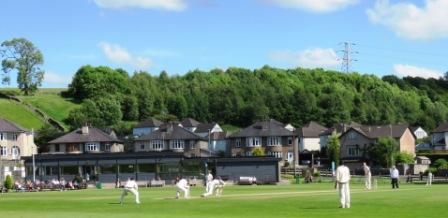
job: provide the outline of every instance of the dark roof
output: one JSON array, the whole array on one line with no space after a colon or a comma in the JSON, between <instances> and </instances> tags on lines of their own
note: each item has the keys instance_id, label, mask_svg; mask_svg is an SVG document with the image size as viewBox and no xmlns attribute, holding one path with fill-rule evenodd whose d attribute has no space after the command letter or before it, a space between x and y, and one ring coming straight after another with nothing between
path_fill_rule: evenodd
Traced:
<instances>
[{"instance_id":1,"label":"dark roof","mask_svg":"<svg viewBox=\"0 0 448 218\"><path fill-rule=\"evenodd\" d=\"M193 132L198 133L208 133L209 130L213 129L213 127L218 123L200 123L197 127L195 131Z\"/></svg>"},{"instance_id":2,"label":"dark roof","mask_svg":"<svg viewBox=\"0 0 448 218\"><path fill-rule=\"evenodd\" d=\"M153 151L149 152L137 152L127 153L123 152L111 153L98 153L76 154L41 154L35 155L36 161L45 161L49 162L53 161L64 160L68 161L71 160L77 161L82 160L110 159L124 159L135 158L139 159L154 158L184 158L183 153L166 151ZM27 162L32 161L32 157L23 157L21 158Z\"/></svg>"},{"instance_id":3,"label":"dark roof","mask_svg":"<svg viewBox=\"0 0 448 218\"><path fill-rule=\"evenodd\" d=\"M143 121L137 124L135 128L139 128L154 127L160 127L164 123L154 118L150 118L150 119Z\"/></svg>"},{"instance_id":4,"label":"dark roof","mask_svg":"<svg viewBox=\"0 0 448 218\"><path fill-rule=\"evenodd\" d=\"M241 137L251 137L256 136L260 137L267 136L292 136L293 132L286 129L284 124L280 122L273 119L269 119L271 120L257 122L248 127L233 134L229 136L230 138Z\"/></svg>"},{"instance_id":5,"label":"dark roof","mask_svg":"<svg viewBox=\"0 0 448 218\"><path fill-rule=\"evenodd\" d=\"M354 122L352 122L347 124L345 123L339 123L332 126L334 127L329 128L320 134L321 136L324 135L330 135L334 133L332 132L335 132L339 134L341 134L350 129L350 127L357 127L361 126L361 124Z\"/></svg>"},{"instance_id":6,"label":"dark roof","mask_svg":"<svg viewBox=\"0 0 448 218\"><path fill-rule=\"evenodd\" d=\"M299 135L300 137L309 138L318 138L320 134L327 130L327 128L317 123L317 122L312 121L306 125L299 130Z\"/></svg>"},{"instance_id":7,"label":"dark roof","mask_svg":"<svg viewBox=\"0 0 448 218\"><path fill-rule=\"evenodd\" d=\"M0 132L27 132L29 131L5 119L1 118L0 119Z\"/></svg>"},{"instance_id":8,"label":"dark roof","mask_svg":"<svg viewBox=\"0 0 448 218\"><path fill-rule=\"evenodd\" d=\"M206 140L201 137L177 125L173 124L169 125L167 125L159 129L141 137L135 140L137 141L158 140L170 140L174 139L191 140Z\"/></svg>"},{"instance_id":9,"label":"dark roof","mask_svg":"<svg viewBox=\"0 0 448 218\"><path fill-rule=\"evenodd\" d=\"M186 118L182 120L180 124L184 127L186 128L193 127L198 127L199 124L201 124L197 121L191 118Z\"/></svg>"},{"instance_id":10,"label":"dark roof","mask_svg":"<svg viewBox=\"0 0 448 218\"><path fill-rule=\"evenodd\" d=\"M93 127L89 127L88 132L88 134L82 134L82 132L81 128L78 129L64 135L49 142L49 144L70 143L75 143L96 142L121 142L117 138L112 135L110 135L103 131L97 128Z\"/></svg>"},{"instance_id":11,"label":"dark roof","mask_svg":"<svg viewBox=\"0 0 448 218\"><path fill-rule=\"evenodd\" d=\"M367 137L371 139L375 139L383 137L387 137L400 138L405 132L409 128L407 124L390 124L392 125L372 126L366 126L354 127L350 128L352 129Z\"/></svg>"},{"instance_id":12,"label":"dark roof","mask_svg":"<svg viewBox=\"0 0 448 218\"><path fill-rule=\"evenodd\" d=\"M448 132L448 123L444 123L442 124L441 124L432 132L435 133Z\"/></svg>"}]
</instances>

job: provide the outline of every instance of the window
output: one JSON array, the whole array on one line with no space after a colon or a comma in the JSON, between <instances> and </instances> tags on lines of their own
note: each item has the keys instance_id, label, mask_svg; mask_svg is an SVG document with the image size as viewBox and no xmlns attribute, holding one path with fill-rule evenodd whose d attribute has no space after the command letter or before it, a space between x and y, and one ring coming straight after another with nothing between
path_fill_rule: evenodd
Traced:
<instances>
[{"instance_id":1,"label":"window","mask_svg":"<svg viewBox=\"0 0 448 218\"><path fill-rule=\"evenodd\" d=\"M241 139L239 138L238 137L235 141L235 146L236 148L240 148L241 146Z\"/></svg>"},{"instance_id":2,"label":"window","mask_svg":"<svg viewBox=\"0 0 448 218\"><path fill-rule=\"evenodd\" d=\"M111 145L109 144L105 144L105 151L110 151L111 147Z\"/></svg>"},{"instance_id":3,"label":"window","mask_svg":"<svg viewBox=\"0 0 448 218\"><path fill-rule=\"evenodd\" d=\"M288 137L287 142L288 140L288 145L292 145L292 137Z\"/></svg>"},{"instance_id":4,"label":"window","mask_svg":"<svg viewBox=\"0 0 448 218\"><path fill-rule=\"evenodd\" d=\"M6 157L8 152L6 151L8 151L7 148L8 147L2 146L0 148L0 155L4 157Z\"/></svg>"},{"instance_id":5,"label":"window","mask_svg":"<svg viewBox=\"0 0 448 218\"><path fill-rule=\"evenodd\" d=\"M245 156L249 157L252 156L252 152L248 151L245 153Z\"/></svg>"},{"instance_id":6,"label":"window","mask_svg":"<svg viewBox=\"0 0 448 218\"><path fill-rule=\"evenodd\" d=\"M18 135L14 133L13 136L12 140L13 138L13 141L17 141L18 137Z\"/></svg>"},{"instance_id":7,"label":"window","mask_svg":"<svg viewBox=\"0 0 448 218\"><path fill-rule=\"evenodd\" d=\"M20 150L18 146L13 146L12 149L12 155L13 159L19 158L20 154Z\"/></svg>"},{"instance_id":8,"label":"window","mask_svg":"<svg viewBox=\"0 0 448 218\"><path fill-rule=\"evenodd\" d=\"M62 166L61 169L61 174L64 175L75 175L79 174L79 167L77 166Z\"/></svg>"},{"instance_id":9,"label":"window","mask_svg":"<svg viewBox=\"0 0 448 218\"><path fill-rule=\"evenodd\" d=\"M3 140L1 141L6 140L6 133L0 133L0 140Z\"/></svg>"},{"instance_id":10,"label":"window","mask_svg":"<svg viewBox=\"0 0 448 218\"><path fill-rule=\"evenodd\" d=\"M269 156L275 157L278 158L282 158L283 154L282 156L282 152L272 152L270 151L266 154Z\"/></svg>"},{"instance_id":11,"label":"window","mask_svg":"<svg viewBox=\"0 0 448 218\"><path fill-rule=\"evenodd\" d=\"M353 146L348 146L348 152L349 156L359 156L360 152L359 146L357 145Z\"/></svg>"},{"instance_id":12,"label":"window","mask_svg":"<svg viewBox=\"0 0 448 218\"><path fill-rule=\"evenodd\" d=\"M103 174L113 174L117 173L117 165L111 164L107 165L101 165L100 168L100 173Z\"/></svg>"},{"instance_id":13,"label":"window","mask_svg":"<svg viewBox=\"0 0 448 218\"><path fill-rule=\"evenodd\" d=\"M279 137L268 137L268 138L267 142L268 146L276 146L281 145L281 138Z\"/></svg>"},{"instance_id":14,"label":"window","mask_svg":"<svg viewBox=\"0 0 448 218\"><path fill-rule=\"evenodd\" d=\"M55 152L59 152L60 150L60 145L59 144L55 144L54 146L54 150Z\"/></svg>"},{"instance_id":15,"label":"window","mask_svg":"<svg viewBox=\"0 0 448 218\"><path fill-rule=\"evenodd\" d=\"M67 148L68 152L79 152L80 150L78 145L76 144L71 144L67 145Z\"/></svg>"},{"instance_id":16,"label":"window","mask_svg":"<svg viewBox=\"0 0 448 218\"><path fill-rule=\"evenodd\" d=\"M184 149L184 140L171 140L171 148L174 149Z\"/></svg>"},{"instance_id":17,"label":"window","mask_svg":"<svg viewBox=\"0 0 448 218\"><path fill-rule=\"evenodd\" d=\"M161 140L152 140L151 143L151 148L154 150L163 150L164 148L164 142Z\"/></svg>"},{"instance_id":18,"label":"window","mask_svg":"<svg viewBox=\"0 0 448 218\"><path fill-rule=\"evenodd\" d=\"M144 150L145 149L145 145L143 144L140 145L140 150Z\"/></svg>"},{"instance_id":19,"label":"window","mask_svg":"<svg viewBox=\"0 0 448 218\"><path fill-rule=\"evenodd\" d=\"M261 138L259 137L251 137L249 138L248 139L248 147L257 147L261 146Z\"/></svg>"},{"instance_id":20,"label":"window","mask_svg":"<svg viewBox=\"0 0 448 218\"><path fill-rule=\"evenodd\" d=\"M196 145L195 147L196 144L194 140L190 140L189 144L190 142L190 149L195 149Z\"/></svg>"},{"instance_id":21,"label":"window","mask_svg":"<svg viewBox=\"0 0 448 218\"><path fill-rule=\"evenodd\" d=\"M94 143L90 142L91 143L86 143L86 151L98 151L99 149L98 143Z\"/></svg>"},{"instance_id":22,"label":"window","mask_svg":"<svg viewBox=\"0 0 448 218\"><path fill-rule=\"evenodd\" d=\"M152 173L156 172L156 165L154 164L138 164L138 172L141 173Z\"/></svg>"},{"instance_id":23,"label":"window","mask_svg":"<svg viewBox=\"0 0 448 218\"><path fill-rule=\"evenodd\" d=\"M352 131L352 133L351 131L348 135L348 139L350 140L354 140L357 139L357 133Z\"/></svg>"},{"instance_id":24,"label":"window","mask_svg":"<svg viewBox=\"0 0 448 218\"><path fill-rule=\"evenodd\" d=\"M120 166L119 164L119 169L120 173L135 173L135 168L134 164L121 164Z\"/></svg>"}]
</instances>

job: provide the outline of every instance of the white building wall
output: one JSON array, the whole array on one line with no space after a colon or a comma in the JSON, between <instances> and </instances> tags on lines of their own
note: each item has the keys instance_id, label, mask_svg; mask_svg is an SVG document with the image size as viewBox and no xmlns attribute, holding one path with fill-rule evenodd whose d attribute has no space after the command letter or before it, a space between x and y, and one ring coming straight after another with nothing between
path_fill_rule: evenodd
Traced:
<instances>
[{"instance_id":1,"label":"white building wall","mask_svg":"<svg viewBox=\"0 0 448 218\"><path fill-rule=\"evenodd\" d=\"M305 150L310 151L320 151L321 146L320 143L320 138L300 138L299 148L299 152L304 152Z\"/></svg>"}]
</instances>

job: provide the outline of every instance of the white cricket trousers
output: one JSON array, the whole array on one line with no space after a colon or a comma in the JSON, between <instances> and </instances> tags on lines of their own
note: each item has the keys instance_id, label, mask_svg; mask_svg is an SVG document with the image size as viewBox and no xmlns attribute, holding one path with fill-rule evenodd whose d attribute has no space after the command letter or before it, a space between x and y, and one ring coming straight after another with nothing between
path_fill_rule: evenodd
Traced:
<instances>
[{"instance_id":1,"label":"white cricket trousers","mask_svg":"<svg viewBox=\"0 0 448 218\"><path fill-rule=\"evenodd\" d=\"M120 203L123 203L124 198L128 193L128 192L132 193L135 197L135 202L138 204L140 204L139 194L137 190L133 188L124 188L121 196Z\"/></svg>"},{"instance_id":2,"label":"white cricket trousers","mask_svg":"<svg viewBox=\"0 0 448 218\"><path fill-rule=\"evenodd\" d=\"M339 191L340 203L342 208L350 208L350 192L349 183L339 183L338 186Z\"/></svg>"},{"instance_id":3,"label":"white cricket trousers","mask_svg":"<svg viewBox=\"0 0 448 218\"><path fill-rule=\"evenodd\" d=\"M202 195L205 197L207 197L213 195L213 193L215 190L215 186L211 185L207 185L206 191L207 192Z\"/></svg>"},{"instance_id":4,"label":"white cricket trousers","mask_svg":"<svg viewBox=\"0 0 448 218\"><path fill-rule=\"evenodd\" d=\"M177 186L177 190L176 197L177 198L179 199L180 197L180 193L183 192L184 194L184 198L189 198L189 188L185 187L181 187Z\"/></svg>"},{"instance_id":5,"label":"white cricket trousers","mask_svg":"<svg viewBox=\"0 0 448 218\"><path fill-rule=\"evenodd\" d=\"M365 176L365 188L368 190L372 189L371 188L371 174L367 174L369 175Z\"/></svg>"}]
</instances>

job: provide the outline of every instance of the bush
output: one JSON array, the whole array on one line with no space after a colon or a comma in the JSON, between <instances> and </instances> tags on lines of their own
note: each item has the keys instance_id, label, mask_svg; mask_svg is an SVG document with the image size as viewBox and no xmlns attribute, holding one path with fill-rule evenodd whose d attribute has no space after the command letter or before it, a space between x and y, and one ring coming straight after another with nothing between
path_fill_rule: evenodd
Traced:
<instances>
[{"instance_id":1,"label":"bush","mask_svg":"<svg viewBox=\"0 0 448 218\"><path fill-rule=\"evenodd\" d=\"M320 171L318 171L314 173L313 176L316 177L320 177L321 176Z\"/></svg>"},{"instance_id":2,"label":"bush","mask_svg":"<svg viewBox=\"0 0 448 218\"><path fill-rule=\"evenodd\" d=\"M255 156L265 156L265 152L264 148L260 147L258 147L254 149L252 153L254 157Z\"/></svg>"},{"instance_id":3,"label":"bush","mask_svg":"<svg viewBox=\"0 0 448 218\"><path fill-rule=\"evenodd\" d=\"M4 187L8 189L8 190L13 189L13 183L14 185L12 177L9 175L8 174L4 182Z\"/></svg>"},{"instance_id":4,"label":"bush","mask_svg":"<svg viewBox=\"0 0 448 218\"><path fill-rule=\"evenodd\" d=\"M290 165L291 164L287 161L284 162L284 167L289 167Z\"/></svg>"}]
</instances>

